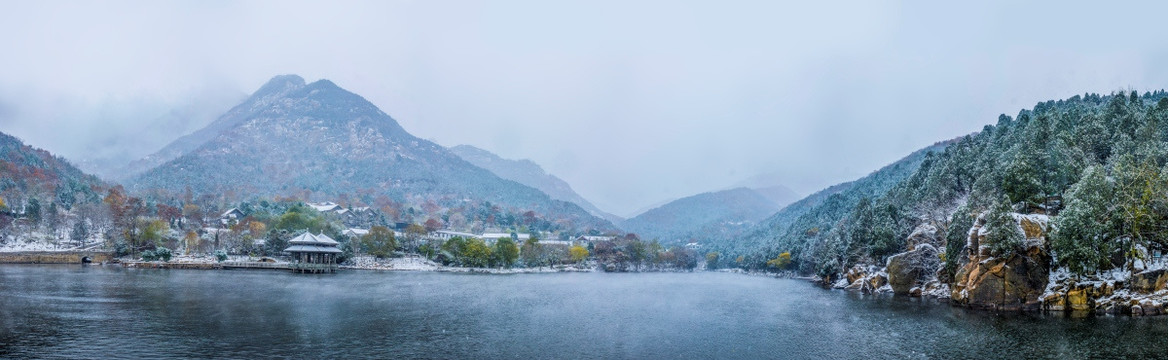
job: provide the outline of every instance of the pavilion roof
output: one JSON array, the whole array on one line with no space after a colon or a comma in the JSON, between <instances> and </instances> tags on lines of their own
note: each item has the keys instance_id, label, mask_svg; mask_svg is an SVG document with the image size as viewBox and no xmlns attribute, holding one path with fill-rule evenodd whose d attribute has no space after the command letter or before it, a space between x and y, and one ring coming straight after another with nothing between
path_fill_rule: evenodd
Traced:
<instances>
[{"instance_id":1,"label":"pavilion roof","mask_svg":"<svg viewBox=\"0 0 1168 360\"><path fill-rule=\"evenodd\" d=\"M288 241L290 245L305 245L328 246L334 247L340 244L338 242L328 236L323 234L315 235L310 232L306 232Z\"/></svg>"},{"instance_id":2,"label":"pavilion roof","mask_svg":"<svg viewBox=\"0 0 1168 360\"><path fill-rule=\"evenodd\" d=\"M283 251L295 253L297 252L306 253L342 253L342 251L335 247L322 246L306 245L293 245Z\"/></svg>"}]
</instances>

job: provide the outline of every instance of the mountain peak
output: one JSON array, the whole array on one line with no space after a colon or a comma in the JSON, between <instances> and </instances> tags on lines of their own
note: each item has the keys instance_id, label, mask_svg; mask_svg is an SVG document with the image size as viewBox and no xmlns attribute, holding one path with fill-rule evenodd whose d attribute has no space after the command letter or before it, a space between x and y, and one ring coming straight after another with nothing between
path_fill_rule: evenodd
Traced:
<instances>
[{"instance_id":1,"label":"mountain peak","mask_svg":"<svg viewBox=\"0 0 1168 360\"><path fill-rule=\"evenodd\" d=\"M306 86L319 89L326 88L334 88L341 89L335 83L329 80L325 79L320 79ZM303 85L303 80L302 83Z\"/></svg>"},{"instance_id":2,"label":"mountain peak","mask_svg":"<svg viewBox=\"0 0 1168 360\"><path fill-rule=\"evenodd\" d=\"M285 74L283 75L277 75L270 79L267 84L289 83L293 84L297 86L304 86L306 82L301 76L294 74Z\"/></svg>"},{"instance_id":3,"label":"mountain peak","mask_svg":"<svg viewBox=\"0 0 1168 360\"><path fill-rule=\"evenodd\" d=\"M200 194L222 194L230 192L262 197L297 195L303 190L310 190L304 198L334 199L341 194L359 193L384 196L395 201L419 206L428 201L439 203L445 199L467 199L465 206L487 203L500 205L508 211L533 211L555 221L565 220L582 231L594 229L605 231L615 228L609 222L594 216L572 203L554 200L537 189L504 179L462 160L452 152L434 143L417 138L407 132L393 119L365 99L324 79L307 84L297 75L276 76L249 98L183 144L174 147L177 152L146 171L128 180L130 191L156 191L180 193L187 189Z\"/></svg>"},{"instance_id":4,"label":"mountain peak","mask_svg":"<svg viewBox=\"0 0 1168 360\"><path fill-rule=\"evenodd\" d=\"M257 90L253 96L268 94L285 91L285 90L304 87L306 83L302 77L293 74L275 76Z\"/></svg>"}]
</instances>

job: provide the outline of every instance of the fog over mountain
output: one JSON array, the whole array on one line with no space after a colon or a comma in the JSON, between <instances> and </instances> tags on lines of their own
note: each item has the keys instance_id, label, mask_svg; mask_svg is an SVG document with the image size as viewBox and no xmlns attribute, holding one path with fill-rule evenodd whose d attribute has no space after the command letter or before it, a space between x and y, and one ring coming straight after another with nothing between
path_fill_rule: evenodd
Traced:
<instances>
[{"instance_id":1,"label":"fog over mountain","mask_svg":"<svg viewBox=\"0 0 1168 360\"><path fill-rule=\"evenodd\" d=\"M576 204L595 216L603 218L615 224L625 219L603 211L575 192L569 184L554 175L546 173L539 165L529 160L514 160L504 159L486 150L467 145L461 145L450 148L455 154L474 165L488 170L500 177L520 183L537 189L547 194L553 199L571 202Z\"/></svg>"},{"instance_id":2,"label":"fog over mountain","mask_svg":"<svg viewBox=\"0 0 1168 360\"><path fill-rule=\"evenodd\" d=\"M1026 2L906 4L874 1L836 3L641 1L503 1L459 3L370 1L329 4L314 2L123 2L81 3L66 7L40 2L7 3L0 17L0 47L0 130L96 171L159 151L164 145L205 126L275 74L286 73L336 81L391 114L415 135L443 146L467 144L490 149L504 158L530 159L567 182L599 208L622 215L661 201L734 186L736 180L764 173L782 173L781 183L800 195L860 177L936 141L975 132L996 115L1087 92L1160 89L1168 80L1168 39L1157 36L1165 3L1106 6L1094 3Z\"/></svg>"},{"instance_id":3,"label":"fog over mountain","mask_svg":"<svg viewBox=\"0 0 1168 360\"><path fill-rule=\"evenodd\" d=\"M646 239L655 239L666 244L675 244L693 241L703 242L737 237L750 230L759 221L775 213L781 207L757 191L742 187L721 191L703 193L673 201L645 212L621 223L623 229L637 234Z\"/></svg>"}]
</instances>

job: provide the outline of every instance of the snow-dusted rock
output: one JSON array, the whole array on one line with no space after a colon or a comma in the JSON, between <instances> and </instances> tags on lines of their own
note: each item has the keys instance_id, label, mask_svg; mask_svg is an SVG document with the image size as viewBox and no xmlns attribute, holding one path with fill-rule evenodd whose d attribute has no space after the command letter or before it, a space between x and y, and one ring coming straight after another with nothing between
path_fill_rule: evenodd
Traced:
<instances>
[{"instance_id":1,"label":"snow-dusted rock","mask_svg":"<svg viewBox=\"0 0 1168 360\"><path fill-rule=\"evenodd\" d=\"M939 236L937 227L929 223L922 223L916 227L912 233L908 236L906 244L908 249L913 249L922 244L928 244L937 247L942 247L943 239Z\"/></svg>"},{"instance_id":2,"label":"snow-dusted rock","mask_svg":"<svg viewBox=\"0 0 1168 360\"><path fill-rule=\"evenodd\" d=\"M1129 286L1132 290L1140 292L1149 293L1164 290L1168 284L1168 269L1156 269L1142 272L1132 275L1129 280Z\"/></svg>"},{"instance_id":3,"label":"snow-dusted rock","mask_svg":"<svg viewBox=\"0 0 1168 360\"><path fill-rule=\"evenodd\" d=\"M1046 249L1045 239L1049 218L1044 215L1027 215L1013 214L1025 236L1025 251L1003 258L992 257L983 244L986 236L984 215L977 220L969 232L970 236L967 243L976 251L967 251L967 257L955 275L951 290L951 298L954 304L977 308L1007 310L1037 310L1042 309L1049 280L1051 258Z\"/></svg>"},{"instance_id":4,"label":"snow-dusted rock","mask_svg":"<svg viewBox=\"0 0 1168 360\"><path fill-rule=\"evenodd\" d=\"M912 288L920 286L932 278L941 266L938 250L930 244L925 243L916 246L913 250L890 257L887 262L888 283L896 294L909 294Z\"/></svg>"}]
</instances>

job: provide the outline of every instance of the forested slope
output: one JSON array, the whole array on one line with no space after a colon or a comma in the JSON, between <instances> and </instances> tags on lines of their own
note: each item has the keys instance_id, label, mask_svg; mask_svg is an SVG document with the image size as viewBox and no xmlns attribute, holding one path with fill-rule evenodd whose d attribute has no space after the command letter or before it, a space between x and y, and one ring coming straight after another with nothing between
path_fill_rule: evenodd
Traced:
<instances>
[{"instance_id":1,"label":"forested slope","mask_svg":"<svg viewBox=\"0 0 1168 360\"><path fill-rule=\"evenodd\" d=\"M1052 215L1049 250L1054 256L1055 265L1083 273L1121 267L1148 256L1149 251L1168 250L1168 158L1168 100L1162 90L1154 93L1075 96L1065 100L1042 102L1013 116L1001 115L996 123L927 155L899 181L890 171L887 180L865 191L856 191L857 186L829 198L805 214L759 252L755 260L777 257L782 252L791 252L794 265L804 272L828 276L841 274L850 264L882 264L889 256L906 250L906 236L921 224L936 226L948 270L954 269L965 250L969 230L978 215L1007 212ZM982 245L996 257L1007 257L1024 249L1021 236L988 236ZM1001 234L1015 234L1015 228L996 229L993 220L982 231Z\"/></svg>"}]
</instances>

